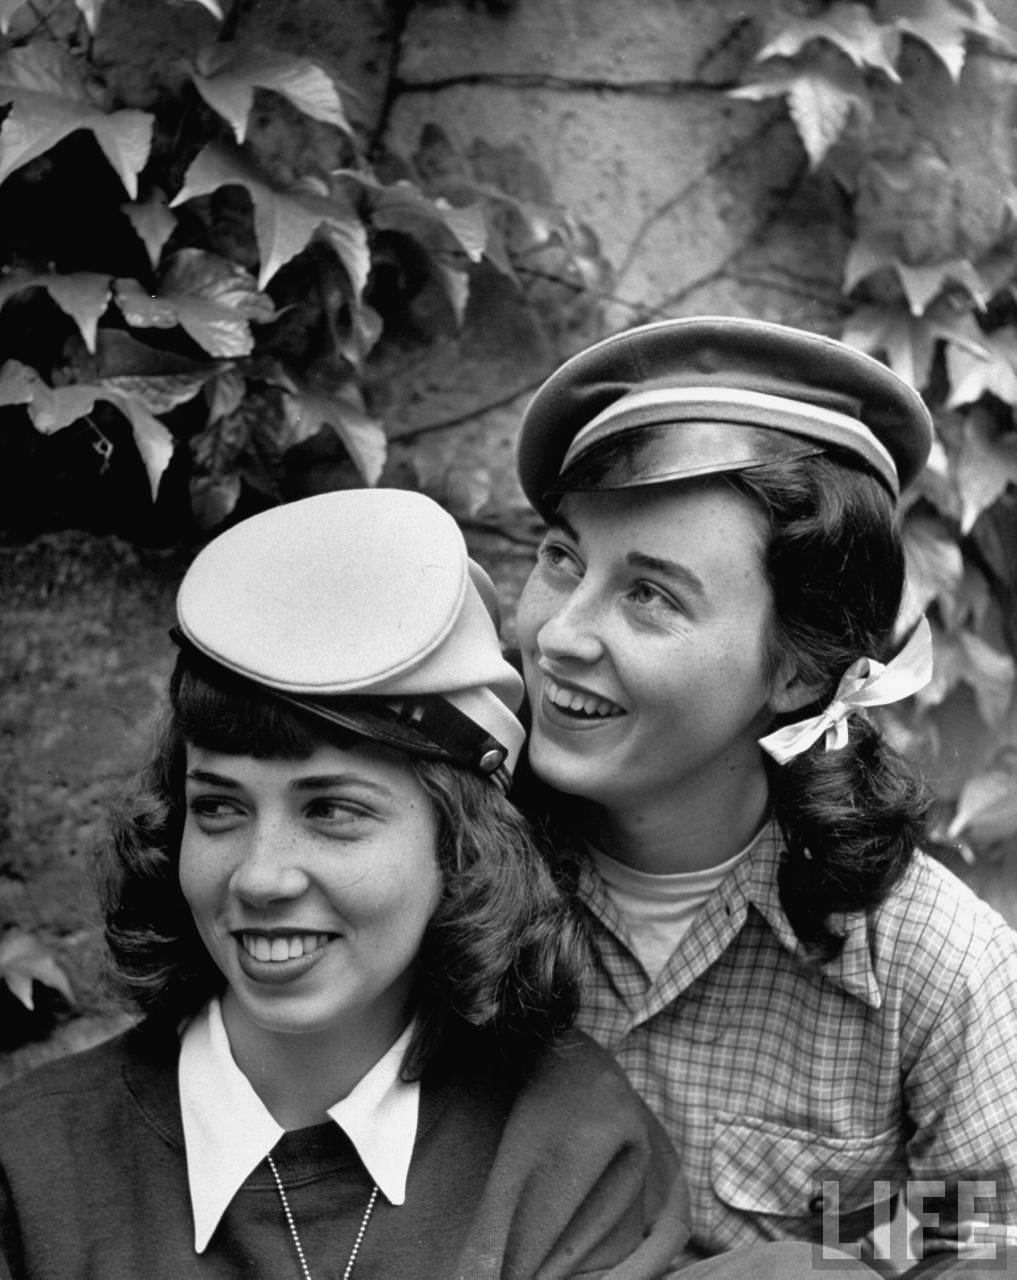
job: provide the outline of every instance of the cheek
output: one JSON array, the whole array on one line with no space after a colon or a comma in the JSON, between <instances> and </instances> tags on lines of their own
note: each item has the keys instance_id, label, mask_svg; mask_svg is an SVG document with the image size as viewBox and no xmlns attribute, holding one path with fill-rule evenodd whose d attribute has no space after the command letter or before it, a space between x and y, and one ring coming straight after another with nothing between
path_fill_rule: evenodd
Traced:
<instances>
[{"instance_id":1,"label":"cheek","mask_svg":"<svg viewBox=\"0 0 1017 1280\"><path fill-rule=\"evenodd\" d=\"M197 862L193 849L185 833L181 845L178 867L178 881L181 891L189 906L193 908L196 897L200 896L199 885L200 879Z\"/></svg>"},{"instance_id":2,"label":"cheek","mask_svg":"<svg viewBox=\"0 0 1017 1280\"><path fill-rule=\"evenodd\" d=\"M437 907L443 888L443 878L438 864L437 849L438 834L436 821L430 811L406 827L384 853L380 851L374 867L374 874L363 882L364 894L362 904L365 914L385 921L388 928L396 932L411 934L422 932Z\"/></svg>"},{"instance_id":3,"label":"cheek","mask_svg":"<svg viewBox=\"0 0 1017 1280\"><path fill-rule=\"evenodd\" d=\"M408 908L413 914L413 927L418 945L421 938L437 908L443 892L443 877L439 867L436 854L432 853L421 868L415 890L409 895L410 903Z\"/></svg>"},{"instance_id":4,"label":"cheek","mask_svg":"<svg viewBox=\"0 0 1017 1280\"><path fill-rule=\"evenodd\" d=\"M403 911L407 918L412 921L412 927L423 929L429 921L437 907L442 894L443 883L436 856L432 855L402 881Z\"/></svg>"},{"instance_id":5,"label":"cheek","mask_svg":"<svg viewBox=\"0 0 1017 1280\"><path fill-rule=\"evenodd\" d=\"M534 568L523 588L518 602L516 627L520 645L524 651L534 643L537 632L553 611L551 595L545 584L538 580L539 568Z\"/></svg>"},{"instance_id":6,"label":"cheek","mask_svg":"<svg viewBox=\"0 0 1017 1280\"><path fill-rule=\"evenodd\" d=\"M364 909L358 922L362 938L370 941L371 948L382 957L382 963L411 963L419 951L423 936L437 906L441 891L441 884L436 866L426 878L421 872L407 873L388 885L385 894L375 896L371 902L362 904Z\"/></svg>"},{"instance_id":7,"label":"cheek","mask_svg":"<svg viewBox=\"0 0 1017 1280\"><path fill-rule=\"evenodd\" d=\"M214 862L185 829L181 845L178 868L178 881L182 894L191 910L195 914L207 909L214 898L219 877Z\"/></svg>"}]
</instances>

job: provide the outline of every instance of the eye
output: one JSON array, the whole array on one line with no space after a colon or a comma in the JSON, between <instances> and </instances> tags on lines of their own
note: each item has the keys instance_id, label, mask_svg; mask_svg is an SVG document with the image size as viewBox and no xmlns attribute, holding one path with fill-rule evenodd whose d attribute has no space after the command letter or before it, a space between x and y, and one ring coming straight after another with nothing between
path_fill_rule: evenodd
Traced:
<instances>
[{"instance_id":1,"label":"eye","mask_svg":"<svg viewBox=\"0 0 1017 1280\"><path fill-rule=\"evenodd\" d=\"M574 550L558 538L547 536L541 543L537 553L538 560L542 567L549 572L566 574L573 577L581 576L582 564Z\"/></svg>"},{"instance_id":2,"label":"eye","mask_svg":"<svg viewBox=\"0 0 1017 1280\"><path fill-rule=\"evenodd\" d=\"M212 833L232 829L244 818L244 807L233 798L219 795L194 795L188 799L188 812L202 831Z\"/></svg>"},{"instance_id":3,"label":"eye","mask_svg":"<svg viewBox=\"0 0 1017 1280\"><path fill-rule=\"evenodd\" d=\"M306 818L321 826L334 829L351 827L357 824L370 819L373 815L365 806L349 799L340 799L328 796L321 796L309 801L304 810Z\"/></svg>"},{"instance_id":4,"label":"eye","mask_svg":"<svg viewBox=\"0 0 1017 1280\"><path fill-rule=\"evenodd\" d=\"M632 583L627 592L628 599L634 604L645 609L680 613L685 612L681 605L673 595L651 582L644 580L639 580Z\"/></svg>"}]
</instances>

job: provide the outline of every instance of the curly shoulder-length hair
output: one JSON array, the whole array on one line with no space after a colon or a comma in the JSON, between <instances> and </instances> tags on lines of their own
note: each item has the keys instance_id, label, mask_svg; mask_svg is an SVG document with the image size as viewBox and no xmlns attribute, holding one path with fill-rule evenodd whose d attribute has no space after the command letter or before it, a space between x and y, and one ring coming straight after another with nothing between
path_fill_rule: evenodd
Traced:
<instances>
[{"instance_id":1,"label":"curly shoulder-length hair","mask_svg":"<svg viewBox=\"0 0 1017 1280\"><path fill-rule=\"evenodd\" d=\"M774 462L723 478L762 509L768 528L762 563L774 597L765 657L772 675L791 663L799 677L818 692L814 704L781 718L781 722L796 721L828 705L845 670L862 655L887 663L899 641L895 629L904 595L905 559L894 498L871 472L833 451L820 455ZM843 940L827 923L831 913L874 909L900 879L926 834L931 797L920 773L889 744L876 718L857 712L850 715L848 744L840 750L825 750L822 740L783 766L768 761L772 810L785 836L787 850L780 874L781 904L800 939L823 955L833 955Z\"/></svg>"},{"instance_id":2,"label":"curly shoulder-length hair","mask_svg":"<svg viewBox=\"0 0 1017 1280\"><path fill-rule=\"evenodd\" d=\"M772 727L801 719L827 706L848 666L863 655L886 663L893 654L905 580L905 559L894 499L878 478L847 455L831 449L823 454L778 459L742 472L724 474L695 483L726 484L750 501L766 522L760 548L761 566L773 596L763 658L771 679L789 668L816 693L815 703L779 718ZM829 919L835 913L872 910L891 892L926 836L931 797L920 773L891 746L875 717L854 712L849 719L849 742L842 750L825 751L822 740L782 767L767 759L771 811L786 841L779 879L781 903L796 935L812 952L829 959L844 943ZM543 828L546 840L559 852L561 882L575 884L580 842L570 797L557 795L524 764L517 773L512 795Z\"/></svg>"},{"instance_id":3,"label":"curly shoulder-length hair","mask_svg":"<svg viewBox=\"0 0 1017 1280\"><path fill-rule=\"evenodd\" d=\"M402 1068L407 1080L456 1057L466 1041L482 1039L507 1066L522 1068L534 1051L571 1024L577 1008L579 979L586 953L585 934L529 824L492 781L442 762L407 755L407 760L435 808L438 835L436 852L443 892L423 937L415 986L415 1031ZM226 984L200 938L179 884L178 865L185 818L186 746L261 758L305 759L323 744L349 749L362 739L309 717L245 683L196 670L181 657L171 681L169 710L156 750L130 797L114 812L110 838L99 852L98 870L112 985L144 1014L176 1022L193 1014Z\"/></svg>"}]
</instances>

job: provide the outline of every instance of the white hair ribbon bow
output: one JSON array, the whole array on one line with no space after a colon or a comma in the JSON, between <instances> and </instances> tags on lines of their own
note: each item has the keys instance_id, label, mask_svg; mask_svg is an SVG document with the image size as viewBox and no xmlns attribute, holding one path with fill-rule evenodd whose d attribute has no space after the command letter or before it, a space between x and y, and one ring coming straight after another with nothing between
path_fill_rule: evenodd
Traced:
<instances>
[{"instance_id":1,"label":"white hair ribbon bow","mask_svg":"<svg viewBox=\"0 0 1017 1280\"><path fill-rule=\"evenodd\" d=\"M856 660L845 672L829 705L817 715L779 729L759 740L760 746L781 765L805 751L825 735L824 750L842 749L848 742L848 716L852 711L863 707L892 704L911 695L929 683L933 670L932 636L928 621L923 617L906 644L887 665L866 657Z\"/></svg>"}]
</instances>

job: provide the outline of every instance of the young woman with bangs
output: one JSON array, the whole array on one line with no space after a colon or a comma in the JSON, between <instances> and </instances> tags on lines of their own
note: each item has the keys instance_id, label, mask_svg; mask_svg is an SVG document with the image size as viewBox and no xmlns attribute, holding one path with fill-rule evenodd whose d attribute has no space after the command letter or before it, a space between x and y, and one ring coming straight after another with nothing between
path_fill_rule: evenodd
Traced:
<instances>
[{"instance_id":1,"label":"young woman with bangs","mask_svg":"<svg viewBox=\"0 0 1017 1280\"><path fill-rule=\"evenodd\" d=\"M687 1257L684 1183L665 1135L608 1055L568 1028L575 1005L580 933L522 819L504 795L522 740L519 675L504 661L485 599L490 589L451 518L421 495L380 490L323 495L253 517L216 538L191 565L178 594L178 652L165 731L135 799L120 813L103 860L106 935L117 981L144 1018L120 1037L27 1075L0 1095L0 1275L15 1280L179 1280L184 1276L366 1280L553 1280L574 1276L653 1280Z\"/></svg>"}]
</instances>

